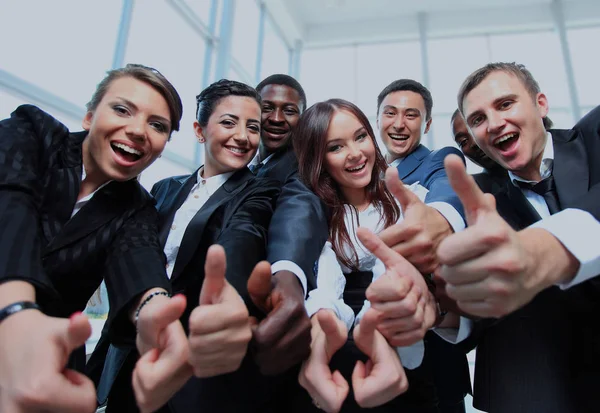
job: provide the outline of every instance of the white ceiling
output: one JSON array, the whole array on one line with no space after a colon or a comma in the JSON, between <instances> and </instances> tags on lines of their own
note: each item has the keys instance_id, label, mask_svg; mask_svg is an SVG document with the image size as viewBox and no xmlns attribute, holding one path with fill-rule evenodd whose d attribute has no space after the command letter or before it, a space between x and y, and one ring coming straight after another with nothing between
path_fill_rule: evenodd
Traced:
<instances>
[{"instance_id":1,"label":"white ceiling","mask_svg":"<svg viewBox=\"0 0 600 413\"><path fill-rule=\"evenodd\" d=\"M419 38L419 18L426 23L428 36L443 36L512 30L527 30L552 27L554 23L552 10L558 0L264 0L266 7L278 23L290 45L299 39L306 48L340 44L349 44L398 40L409 38ZM600 0L561 0L567 24L575 25L600 23Z\"/></svg>"}]
</instances>

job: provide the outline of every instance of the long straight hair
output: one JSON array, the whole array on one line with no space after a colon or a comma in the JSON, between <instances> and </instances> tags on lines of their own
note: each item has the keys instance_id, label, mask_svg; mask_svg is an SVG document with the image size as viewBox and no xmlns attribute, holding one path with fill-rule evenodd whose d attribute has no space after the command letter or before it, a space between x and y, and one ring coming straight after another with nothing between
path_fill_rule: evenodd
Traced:
<instances>
[{"instance_id":1,"label":"long straight hair","mask_svg":"<svg viewBox=\"0 0 600 413\"><path fill-rule=\"evenodd\" d=\"M338 111L345 111L355 116L365 129L375 147L375 160L371 176L371 180L365 188L367 198L375 207L381 215L384 227L388 227L396 222L400 215L400 210L392 195L387 189L382 178L387 164L377 145L372 128L363 112L353 103L340 99L331 99L313 105L302 115L292 137L294 149L298 159L299 173L302 180L325 204L329 210L328 222L329 226L329 238L338 259L346 267L353 270L358 270L358 256L349 234L345 221L345 205L349 204L345 198L338 184L324 168L324 162L327 152L327 134L331 120ZM351 253L351 257L345 252L344 245L348 246ZM350 205L353 211L358 217L358 212L354 206Z\"/></svg>"}]
</instances>

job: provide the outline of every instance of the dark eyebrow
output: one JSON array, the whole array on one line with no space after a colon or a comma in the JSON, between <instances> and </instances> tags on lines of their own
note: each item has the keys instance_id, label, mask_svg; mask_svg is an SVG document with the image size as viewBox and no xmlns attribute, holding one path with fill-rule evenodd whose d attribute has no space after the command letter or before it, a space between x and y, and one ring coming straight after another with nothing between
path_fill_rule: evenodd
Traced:
<instances>
[{"instance_id":1,"label":"dark eyebrow","mask_svg":"<svg viewBox=\"0 0 600 413\"><path fill-rule=\"evenodd\" d=\"M384 111L390 109L396 110L396 107L392 105L385 105L383 109L381 110Z\"/></svg>"},{"instance_id":2,"label":"dark eyebrow","mask_svg":"<svg viewBox=\"0 0 600 413\"><path fill-rule=\"evenodd\" d=\"M363 133L364 132L366 132L366 129L362 126L360 127L354 132L354 136L357 136Z\"/></svg>"},{"instance_id":3,"label":"dark eyebrow","mask_svg":"<svg viewBox=\"0 0 600 413\"><path fill-rule=\"evenodd\" d=\"M220 118L222 118L228 116L236 120L239 120L239 117L235 115L228 113L226 113L220 116Z\"/></svg>"},{"instance_id":4,"label":"dark eyebrow","mask_svg":"<svg viewBox=\"0 0 600 413\"><path fill-rule=\"evenodd\" d=\"M260 121L255 119L248 119L247 123L259 123L260 125Z\"/></svg>"},{"instance_id":5,"label":"dark eyebrow","mask_svg":"<svg viewBox=\"0 0 600 413\"><path fill-rule=\"evenodd\" d=\"M405 112L412 111L416 112L420 114L420 110L416 108L407 108L406 107Z\"/></svg>"},{"instance_id":6,"label":"dark eyebrow","mask_svg":"<svg viewBox=\"0 0 600 413\"><path fill-rule=\"evenodd\" d=\"M455 138L453 139L457 140L463 138L467 138L469 137L468 133L464 132L458 132L455 136Z\"/></svg>"},{"instance_id":7,"label":"dark eyebrow","mask_svg":"<svg viewBox=\"0 0 600 413\"><path fill-rule=\"evenodd\" d=\"M126 105L131 107L135 110L137 111L139 109L137 105L136 105L131 101L125 98L121 97L117 97L117 100L119 100L126 104ZM152 114L151 117L166 123L166 124L170 125L171 121L168 119L162 116L154 114Z\"/></svg>"}]
</instances>

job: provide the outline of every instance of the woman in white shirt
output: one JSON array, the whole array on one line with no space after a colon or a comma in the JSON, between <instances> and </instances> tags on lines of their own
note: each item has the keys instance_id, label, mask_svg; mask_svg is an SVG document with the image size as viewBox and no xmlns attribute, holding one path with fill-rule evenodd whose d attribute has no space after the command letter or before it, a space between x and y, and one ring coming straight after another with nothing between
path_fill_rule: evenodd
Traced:
<instances>
[{"instance_id":1,"label":"woman in white shirt","mask_svg":"<svg viewBox=\"0 0 600 413\"><path fill-rule=\"evenodd\" d=\"M422 341L408 348L393 348L375 327L378 322L377 313L370 309L364 293L370 283L386 272L382 262L363 246L357 238L356 231L359 225L377 233L401 219L400 208L382 179L387 166L374 138L374 133L365 115L352 103L339 99L332 99L314 105L303 114L294 135L294 147L298 158L300 175L305 182L323 201L329 209L329 240L323 250L318 263L317 288L311 292L305 304L313 322L311 356L304 364L300 376L300 384L311 394L313 406L306 402L306 396L294 404L298 411L324 410L330 412L350 412L378 406L375 411L437 412L435 392L426 372L406 373L402 365L413 370L421 365L424 350ZM419 185L410 188L423 199L427 190ZM353 391L347 383L352 376ZM408 380L412 386L407 393ZM354 327L353 334L347 334Z\"/></svg>"}]
</instances>

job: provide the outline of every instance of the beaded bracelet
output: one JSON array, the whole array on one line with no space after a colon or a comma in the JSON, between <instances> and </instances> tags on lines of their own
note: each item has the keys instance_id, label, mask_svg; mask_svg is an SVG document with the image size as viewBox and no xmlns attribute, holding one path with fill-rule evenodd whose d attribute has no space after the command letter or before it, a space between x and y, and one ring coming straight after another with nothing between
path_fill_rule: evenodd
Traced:
<instances>
[{"instance_id":1,"label":"beaded bracelet","mask_svg":"<svg viewBox=\"0 0 600 413\"><path fill-rule=\"evenodd\" d=\"M0 310L0 323L5 319L11 315L24 310L31 309L41 310L39 306L36 303L28 301L21 301L9 305Z\"/></svg>"},{"instance_id":2,"label":"beaded bracelet","mask_svg":"<svg viewBox=\"0 0 600 413\"><path fill-rule=\"evenodd\" d=\"M153 298L160 295L164 296L171 297L170 293L169 293L165 291L157 291L148 295L142 302L138 307L135 314L135 324L137 327L137 324L140 312L143 307Z\"/></svg>"}]
</instances>

